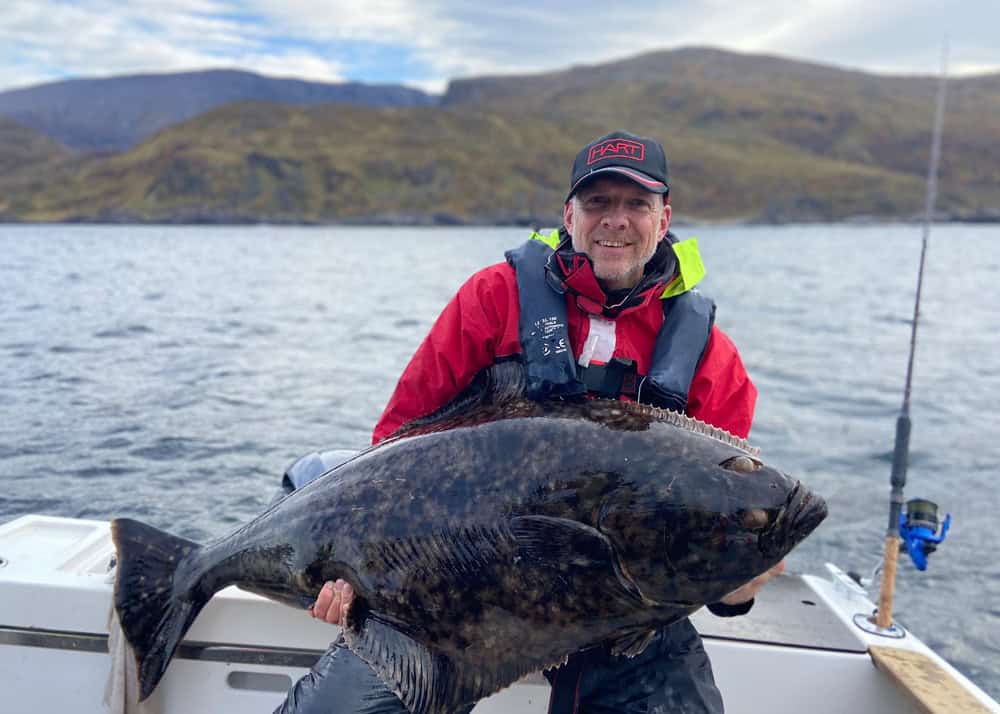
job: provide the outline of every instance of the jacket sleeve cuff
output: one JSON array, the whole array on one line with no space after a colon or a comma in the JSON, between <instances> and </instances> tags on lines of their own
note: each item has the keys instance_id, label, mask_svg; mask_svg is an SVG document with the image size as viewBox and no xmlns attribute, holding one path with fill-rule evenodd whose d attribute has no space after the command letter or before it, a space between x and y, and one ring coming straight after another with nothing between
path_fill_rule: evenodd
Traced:
<instances>
[{"instance_id":1,"label":"jacket sleeve cuff","mask_svg":"<svg viewBox=\"0 0 1000 714\"><path fill-rule=\"evenodd\" d=\"M707 606L710 612L717 616L724 617L733 617L747 614L754 605L754 598L736 605L730 605L719 602L707 604Z\"/></svg>"}]
</instances>

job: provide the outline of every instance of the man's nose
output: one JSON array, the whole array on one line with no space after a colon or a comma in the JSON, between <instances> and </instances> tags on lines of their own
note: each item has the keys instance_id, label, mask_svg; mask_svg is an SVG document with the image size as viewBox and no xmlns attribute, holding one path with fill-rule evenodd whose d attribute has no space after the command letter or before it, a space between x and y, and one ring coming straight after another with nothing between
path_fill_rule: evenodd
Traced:
<instances>
[{"instance_id":1,"label":"man's nose","mask_svg":"<svg viewBox=\"0 0 1000 714\"><path fill-rule=\"evenodd\" d=\"M619 228L624 227L627 223L628 219L624 201L611 201L607 207L602 218L602 223L607 227Z\"/></svg>"}]
</instances>

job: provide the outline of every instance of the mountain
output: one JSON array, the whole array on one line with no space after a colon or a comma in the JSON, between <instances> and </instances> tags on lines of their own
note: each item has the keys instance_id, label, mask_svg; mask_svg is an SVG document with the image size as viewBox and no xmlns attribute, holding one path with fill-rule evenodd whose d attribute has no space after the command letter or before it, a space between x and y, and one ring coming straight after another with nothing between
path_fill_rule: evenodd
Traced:
<instances>
[{"instance_id":1,"label":"mountain","mask_svg":"<svg viewBox=\"0 0 1000 714\"><path fill-rule=\"evenodd\" d=\"M57 142L13 120L0 116L0 174L12 173L17 170L33 167L70 156L71 152Z\"/></svg>"},{"instance_id":2,"label":"mountain","mask_svg":"<svg viewBox=\"0 0 1000 714\"><path fill-rule=\"evenodd\" d=\"M343 104L305 106L244 102L222 106L165 129L129 151L115 156L76 156L48 166L43 186L26 191L22 171L0 176L0 219L39 221L525 223L554 224L559 218L573 156L583 143L612 129L624 128L661 139L671 164L671 202L679 219L777 222L857 219L904 220L919 217L922 210L937 81L933 78L882 76L780 58L696 48L647 54L613 63L519 77L486 77L453 81L438 106L372 107ZM938 208L943 217L959 220L1000 220L1000 75L949 80Z\"/></svg>"},{"instance_id":3,"label":"mountain","mask_svg":"<svg viewBox=\"0 0 1000 714\"><path fill-rule=\"evenodd\" d=\"M34 196L44 192L46 188L45 176L62 171L62 164L73 159L74 153L51 139L8 118L0 117L0 221L4 216L11 220L18 220L18 216L31 210Z\"/></svg>"},{"instance_id":4,"label":"mountain","mask_svg":"<svg viewBox=\"0 0 1000 714\"><path fill-rule=\"evenodd\" d=\"M429 107L373 108L331 104L309 108L254 102L225 106L166 130L127 153L105 157L83 156L49 173L44 189L26 197L10 186L11 176L0 176L0 220L147 222L212 222L523 223L551 215L565 191L566 155L576 151L576 142L564 136L562 128L524 117L513 123L506 118L470 110L456 112ZM3 198L16 196L32 205L13 216Z\"/></svg>"},{"instance_id":5,"label":"mountain","mask_svg":"<svg viewBox=\"0 0 1000 714\"><path fill-rule=\"evenodd\" d=\"M437 99L418 90L395 85L371 85L359 83L324 83L266 77L244 71L213 70L187 73L134 75L101 79L73 79L0 93L0 113L75 149L90 151L119 151L127 149L161 129L227 103L250 100L306 105L340 102L369 106L420 106L436 103Z\"/></svg>"},{"instance_id":6,"label":"mountain","mask_svg":"<svg viewBox=\"0 0 1000 714\"><path fill-rule=\"evenodd\" d=\"M578 122L584 117L596 127L626 126L663 140L684 205L698 215L717 213L712 206L729 205L728 215L756 214L759 219L830 219L859 214L900 217L914 214L922 205L938 79L929 77L882 76L771 56L745 55L705 47L646 54L617 62L533 76L479 78L452 82L440 104L452 108L473 104L482 110L517 105L522 112L544 116L552 122ZM1000 75L949 79L944 145L939 175L942 192L939 205L944 211L967 218L1000 216Z\"/></svg>"}]
</instances>

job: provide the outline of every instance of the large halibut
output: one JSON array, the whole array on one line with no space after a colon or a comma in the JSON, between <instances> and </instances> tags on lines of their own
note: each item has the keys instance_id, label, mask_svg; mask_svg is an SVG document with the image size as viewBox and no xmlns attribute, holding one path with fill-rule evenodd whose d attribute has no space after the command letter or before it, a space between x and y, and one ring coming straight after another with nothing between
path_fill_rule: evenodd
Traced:
<instances>
[{"instance_id":1,"label":"large halibut","mask_svg":"<svg viewBox=\"0 0 1000 714\"><path fill-rule=\"evenodd\" d=\"M448 714L497 691L530 672L562 662L569 653L610 641L616 652L634 655L642 649L647 633L720 598L776 564L826 517L825 502L796 480L762 463L744 441L680 415L630 403L600 400L544 403L517 400L480 407L376 445L292 494L232 534L204 546L125 518L111 524L118 557L115 603L123 631L137 658L142 699L154 690L189 625L216 591L233 584L296 606L312 602L326 580L345 578L357 594L343 633L350 648L364 659L414 714Z\"/></svg>"}]
</instances>

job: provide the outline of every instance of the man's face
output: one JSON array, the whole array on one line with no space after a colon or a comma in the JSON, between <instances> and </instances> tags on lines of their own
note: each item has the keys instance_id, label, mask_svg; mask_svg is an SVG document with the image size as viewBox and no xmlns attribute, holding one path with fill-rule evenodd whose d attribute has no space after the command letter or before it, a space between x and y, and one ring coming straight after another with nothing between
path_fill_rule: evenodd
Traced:
<instances>
[{"instance_id":1,"label":"man's face","mask_svg":"<svg viewBox=\"0 0 1000 714\"><path fill-rule=\"evenodd\" d=\"M671 212L670 205L664 205L661 195L647 191L636 183L623 177L596 179L584 185L564 207L564 223L571 236L574 250L585 253L591 258L596 276L607 291L634 287L642 277L644 265L653 257L659 242L666 235Z\"/></svg>"}]
</instances>

